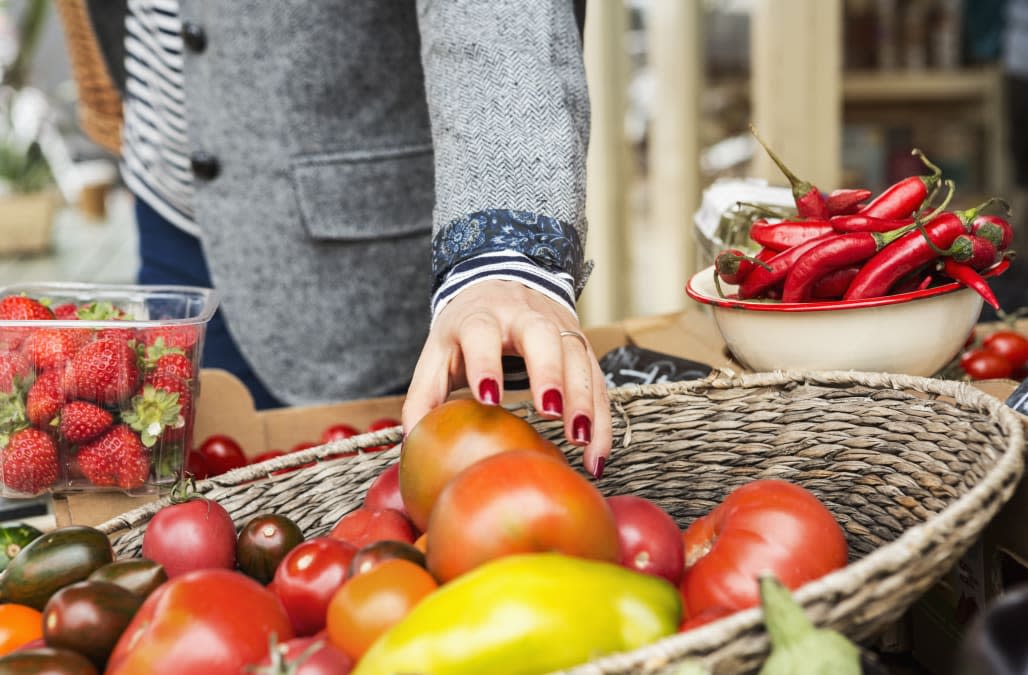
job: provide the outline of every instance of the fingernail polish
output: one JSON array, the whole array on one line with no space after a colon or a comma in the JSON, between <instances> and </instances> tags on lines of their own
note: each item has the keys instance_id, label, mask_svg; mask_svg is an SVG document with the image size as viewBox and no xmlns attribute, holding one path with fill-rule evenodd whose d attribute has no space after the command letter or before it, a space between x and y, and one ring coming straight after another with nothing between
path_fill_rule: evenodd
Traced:
<instances>
[{"instance_id":1,"label":"fingernail polish","mask_svg":"<svg viewBox=\"0 0 1028 675\"><path fill-rule=\"evenodd\" d=\"M602 477L605 465L605 457L600 456L597 461L595 469L593 473L594 477L598 480Z\"/></svg>"},{"instance_id":2,"label":"fingernail polish","mask_svg":"<svg viewBox=\"0 0 1028 675\"><path fill-rule=\"evenodd\" d=\"M591 420L585 415L579 414L573 421L572 428L574 441L583 444L588 444L591 440Z\"/></svg>"},{"instance_id":3,"label":"fingernail polish","mask_svg":"<svg viewBox=\"0 0 1028 675\"><path fill-rule=\"evenodd\" d=\"M542 408L544 413L556 416L563 414L563 405L561 392L556 389L551 389L544 392L542 399Z\"/></svg>"},{"instance_id":4,"label":"fingernail polish","mask_svg":"<svg viewBox=\"0 0 1028 675\"><path fill-rule=\"evenodd\" d=\"M479 387L479 398L482 403L493 405L499 404L499 388L498 383L495 379L489 378L481 380Z\"/></svg>"}]
</instances>

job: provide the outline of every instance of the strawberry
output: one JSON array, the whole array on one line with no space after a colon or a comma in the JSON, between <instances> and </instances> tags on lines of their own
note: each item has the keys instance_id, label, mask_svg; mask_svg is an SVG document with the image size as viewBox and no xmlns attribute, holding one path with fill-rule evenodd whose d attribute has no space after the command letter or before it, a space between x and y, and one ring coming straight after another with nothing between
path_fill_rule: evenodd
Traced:
<instances>
[{"instance_id":1,"label":"strawberry","mask_svg":"<svg viewBox=\"0 0 1028 675\"><path fill-rule=\"evenodd\" d=\"M178 349L188 353L195 347L199 337L198 327L192 325L178 325L174 326L161 326L140 330L143 342L147 345L160 345L168 349Z\"/></svg>"},{"instance_id":2,"label":"strawberry","mask_svg":"<svg viewBox=\"0 0 1028 675\"><path fill-rule=\"evenodd\" d=\"M0 393L11 393L18 389L31 372L31 365L28 358L17 352L0 351Z\"/></svg>"},{"instance_id":3,"label":"strawberry","mask_svg":"<svg viewBox=\"0 0 1028 675\"><path fill-rule=\"evenodd\" d=\"M84 476L96 486L116 486L126 490L140 487L146 482L150 471L150 458L137 435L127 426L123 424L112 427L95 440L80 447L77 456L77 463Z\"/></svg>"},{"instance_id":4,"label":"strawberry","mask_svg":"<svg viewBox=\"0 0 1028 675\"><path fill-rule=\"evenodd\" d=\"M60 409L59 431L63 439L74 444L79 444L87 442L95 438L108 429L114 421L111 413L96 405L83 401L75 401L66 404Z\"/></svg>"},{"instance_id":5,"label":"strawberry","mask_svg":"<svg viewBox=\"0 0 1028 675\"><path fill-rule=\"evenodd\" d=\"M179 441L186 435L187 421L191 419L192 392L186 381L177 376L156 374L131 400L131 409L122 413L122 420L134 430L139 432L144 446L151 447L159 438L165 441Z\"/></svg>"},{"instance_id":6,"label":"strawberry","mask_svg":"<svg viewBox=\"0 0 1028 675\"><path fill-rule=\"evenodd\" d=\"M44 371L29 389L26 400L26 411L29 422L33 425L39 427L46 427L56 415L64 402L63 383L63 372L59 370Z\"/></svg>"},{"instance_id":7,"label":"strawberry","mask_svg":"<svg viewBox=\"0 0 1028 675\"><path fill-rule=\"evenodd\" d=\"M145 376L144 381L151 383L154 378L162 377L178 377L185 381L190 380L193 376L193 365L189 358L180 352L166 352L155 361L152 371Z\"/></svg>"},{"instance_id":8,"label":"strawberry","mask_svg":"<svg viewBox=\"0 0 1028 675\"><path fill-rule=\"evenodd\" d=\"M73 303L64 303L53 308L54 315L57 320L79 320L78 307Z\"/></svg>"},{"instance_id":9,"label":"strawberry","mask_svg":"<svg viewBox=\"0 0 1028 675\"><path fill-rule=\"evenodd\" d=\"M56 447L50 436L38 429L28 428L16 432L11 436L7 445L0 454L0 481L7 487L25 493L34 494L54 484L57 479L58 469L58 461Z\"/></svg>"},{"instance_id":10,"label":"strawberry","mask_svg":"<svg viewBox=\"0 0 1028 675\"><path fill-rule=\"evenodd\" d=\"M135 391L139 378L139 369L136 362L136 353L128 343L117 338L107 337L88 344L81 348L71 362L74 396L102 404L121 404Z\"/></svg>"},{"instance_id":11,"label":"strawberry","mask_svg":"<svg viewBox=\"0 0 1028 675\"><path fill-rule=\"evenodd\" d=\"M24 352L35 367L40 370L55 368L70 360L80 348L86 344L90 336L89 331L63 328L59 329L43 328L32 332L25 340L23 344Z\"/></svg>"},{"instance_id":12,"label":"strawberry","mask_svg":"<svg viewBox=\"0 0 1028 675\"><path fill-rule=\"evenodd\" d=\"M36 300L22 295L16 296L7 296L0 300L0 320L20 321L33 320L54 320L54 314L51 310Z\"/></svg>"}]
</instances>

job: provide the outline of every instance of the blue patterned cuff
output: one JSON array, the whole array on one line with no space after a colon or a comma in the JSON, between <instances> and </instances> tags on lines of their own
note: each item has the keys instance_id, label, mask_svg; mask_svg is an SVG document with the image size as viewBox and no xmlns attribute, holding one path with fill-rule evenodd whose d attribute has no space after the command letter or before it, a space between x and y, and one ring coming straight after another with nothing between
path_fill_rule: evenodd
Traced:
<instances>
[{"instance_id":1,"label":"blue patterned cuff","mask_svg":"<svg viewBox=\"0 0 1028 675\"><path fill-rule=\"evenodd\" d=\"M433 241L433 293L437 290L453 267L468 259L482 254L503 251L515 251L523 254L544 269L554 273L566 273L572 275L576 292L580 292L588 270L583 261L583 248L577 232L572 226L550 217L529 212L504 209L486 209L455 220L440 229Z\"/></svg>"}]
</instances>

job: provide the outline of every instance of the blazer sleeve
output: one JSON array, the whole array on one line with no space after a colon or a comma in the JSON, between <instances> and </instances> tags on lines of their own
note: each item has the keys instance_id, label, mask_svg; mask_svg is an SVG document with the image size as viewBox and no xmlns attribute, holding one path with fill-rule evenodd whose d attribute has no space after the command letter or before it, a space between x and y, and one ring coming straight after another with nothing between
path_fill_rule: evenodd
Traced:
<instances>
[{"instance_id":1,"label":"blazer sleeve","mask_svg":"<svg viewBox=\"0 0 1028 675\"><path fill-rule=\"evenodd\" d=\"M433 222L433 290L438 290L454 267L487 254L519 253L548 274L568 277L577 296L590 270L583 257L587 228L585 218L585 163L589 130L589 107L580 36L572 0L418 0L418 11L422 61L434 144L436 201Z\"/></svg>"}]
</instances>

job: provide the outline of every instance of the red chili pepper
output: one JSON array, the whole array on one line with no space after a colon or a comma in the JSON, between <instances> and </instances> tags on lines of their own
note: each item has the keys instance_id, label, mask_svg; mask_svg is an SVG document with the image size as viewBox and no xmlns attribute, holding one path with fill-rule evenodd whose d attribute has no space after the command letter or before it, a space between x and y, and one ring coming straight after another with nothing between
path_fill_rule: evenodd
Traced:
<instances>
[{"instance_id":1,"label":"red chili pepper","mask_svg":"<svg viewBox=\"0 0 1028 675\"><path fill-rule=\"evenodd\" d=\"M972 221L989 202L985 202L977 207L959 212L947 212L935 217L923 226L923 230L910 232L891 246L875 255L864 265L844 296L843 300L878 297L888 294L890 288L908 273L938 258L940 254L937 250L950 248L957 237L968 232Z\"/></svg>"},{"instance_id":2,"label":"red chili pepper","mask_svg":"<svg viewBox=\"0 0 1028 675\"><path fill-rule=\"evenodd\" d=\"M885 190L857 213L887 220L901 218L908 216L917 210L921 206L932 190L938 186L941 175L941 169L929 161L920 150L915 149L912 153L918 156L933 173L927 176L912 176L902 179Z\"/></svg>"},{"instance_id":3,"label":"red chili pepper","mask_svg":"<svg viewBox=\"0 0 1028 675\"><path fill-rule=\"evenodd\" d=\"M836 232L886 232L912 223L914 218L904 218L889 220L861 214L834 216L828 221Z\"/></svg>"},{"instance_id":4,"label":"red chili pepper","mask_svg":"<svg viewBox=\"0 0 1028 675\"><path fill-rule=\"evenodd\" d=\"M1001 308L993 292L986 281L971 266L957 262L951 258L945 258L943 269L945 274L964 285L974 290L997 311Z\"/></svg>"},{"instance_id":5,"label":"red chili pepper","mask_svg":"<svg viewBox=\"0 0 1028 675\"><path fill-rule=\"evenodd\" d=\"M830 216L843 215L855 213L862 205L861 203L871 197L872 193L870 190L862 189L838 189L831 192L826 199L826 205Z\"/></svg>"},{"instance_id":6,"label":"red chili pepper","mask_svg":"<svg viewBox=\"0 0 1028 675\"><path fill-rule=\"evenodd\" d=\"M995 215L980 215L972 221L971 228L972 233L989 240L995 245L998 251L1003 251L1007 249L1013 240L1013 229L1010 223L1003 218Z\"/></svg>"},{"instance_id":7,"label":"red chili pepper","mask_svg":"<svg viewBox=\"0 0 1028 675\"><path fill-rule=\"evenodd\" d=\"M754 224L750 230L750 238L765 247L779 251L783 251L817 237L834 232L832 225L823 220L808 220L804 221L786 220L775 223Z\"/></svg>"},{"instance_id":8,"label":"red chili pepper","mask_svg":"<svg viewBox=\"0 0 1028 675\"><path fill-rule=\"evenodd\" d=\"M764 297L770 297L774 288L783 281L796 260L806 252L831 235L809 241L779 253L767 261L769 269L761 267L755 268L742 283L739 287L739 297L745 299Z\"/></svg>"},{"instance_id":9,"label":"red chili pepper","mask_svg":"<svg viewBox=\"0 0 1028 675\"><path fill-rule=\"evenodd\" d=\"M861 263L871 257L891 243L910 232L914 225L911 225L885 233L871 232L860 232L840 234L829 237L797 259L785 279L782 297L783 302L805 302L811 299L813 287L821 278L838 269Z\"/></svg>"},{"instance_id":10,"label":"red chili pepper","mask_svg":"<svg viewBox=\"0 0 1028 675\"><path fill-rule=\"evenodd\" d=\"M800 179L793 173L759 136L751 124L750 130L755 138L786 177L790 184L798 216L806 218L827 219L830 215L826 199L819 189L808 182Z\"/></svg>"},{"instance_id":11,"label":"red chili pepper","mask_svg":"<svg viewBox=\"0 0 1028 675\"><path fill-rule=\"evenodd\" d=\"M890 290L890 294L898 294L910 292L917 290L922 290L928 286L932 280L932 271L935 265L922 265L899 280Z\"/></svg>"},{"instance_id":12,"label":"red chili pepper","mask_svg":"<svg viewBox=\"0 0 1028 675\"><path fill-rule=\"evenodd\" d=\"M818 300L835 300L840 299L848 287L850 283L859 271L859 267L855 266L842 268L829 273L816 282L812 290L811 297Z\"/></svg>"}]
</instances>

